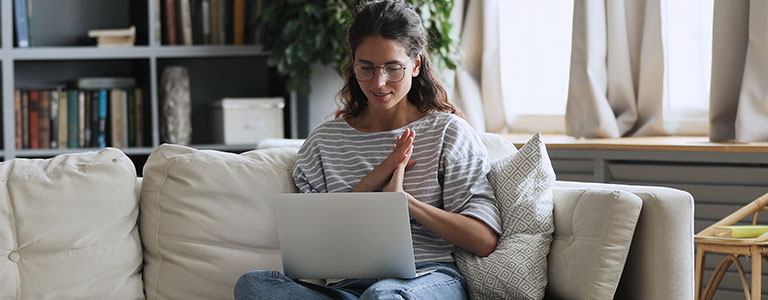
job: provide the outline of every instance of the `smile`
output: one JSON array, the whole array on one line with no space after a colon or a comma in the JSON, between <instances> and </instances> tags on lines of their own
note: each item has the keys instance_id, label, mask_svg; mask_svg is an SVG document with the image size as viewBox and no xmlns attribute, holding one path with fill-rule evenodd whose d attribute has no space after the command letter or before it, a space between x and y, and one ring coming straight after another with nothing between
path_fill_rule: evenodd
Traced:
<instances>
[{"instance_id":1,"label":"smile","mask_svg":"<svg viewBox=\"0 0 768 300\"><path fill-rule=\"evenodd\" d=\"M384 93L380 93L372 92L373 96L380 99L381 100L391 94L391 92Z\"/></svg>"}]
</instances>

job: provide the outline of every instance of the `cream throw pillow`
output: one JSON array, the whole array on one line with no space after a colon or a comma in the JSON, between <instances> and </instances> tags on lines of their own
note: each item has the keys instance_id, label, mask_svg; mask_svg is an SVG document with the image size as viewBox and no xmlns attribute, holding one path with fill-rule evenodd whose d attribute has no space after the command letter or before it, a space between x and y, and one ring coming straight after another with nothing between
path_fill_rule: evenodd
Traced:
<instances>
[{"instance_id":1,"label":"cream throw pillow","mask_svg":"<svg viewBox=\"0 0 768 300\"><path fill-rule=\"evenodd\" d=\"M276 193L297 192L291 177L291 170L296 158L296 149L273 149L252 151L240 155L210 150L198 150L183 146L164 144L153 151L144 167L141 201L140 229L145 251L145 288L147 299L232 299L235 282L243 274L252 269L283 270L274 220L271 199Z\"/></svg>"},{"instance_id":2,"label":"cream throw pillow","mask_svg":"<svg viewBox=\"0 0 768 300\"><path fill-rule=\"evenodd\" d=\"M474 299L542 299L547 282L547 257L554 229L553 222L553 195L551 189L555 180L555 175L544 144L540 134L536 134L514 154L506 158L493 162L491 171L488 176L490 183L493 187L502 222L502 232L496 250L487 257L479 257L458 248L456 255L458 267L467 280L470 295Z\"/></svg>"},{"instance_id":3,"label":"cream throw pillow","mask_svg":"<svg viewBox=\"0 0 768 300\"><path fill-rule=\"evenodd\" d=\"M142 279L142 250L137 224L139 211L136 187L136 170L130 159L117 149L109 148L98 151L60 155L50 159L15 159L0 163L0 179L2 186L0 201L0 299L144 299Z\"/></svg>"},{"instance_id":4,"label":"cream throw pillow","mask_svg":"<svg viewBox=\"0 0 768 300\"><path fill-rule=\"evenodd\" d=\"M642 200L630 192L593 187L588 189L580 188L556 188L554 221L557 227L548 260L549 274L549 283L546 292L548 298L561 299L613 299L623 271L642 206Z\"/></svg>"}]
</instances>

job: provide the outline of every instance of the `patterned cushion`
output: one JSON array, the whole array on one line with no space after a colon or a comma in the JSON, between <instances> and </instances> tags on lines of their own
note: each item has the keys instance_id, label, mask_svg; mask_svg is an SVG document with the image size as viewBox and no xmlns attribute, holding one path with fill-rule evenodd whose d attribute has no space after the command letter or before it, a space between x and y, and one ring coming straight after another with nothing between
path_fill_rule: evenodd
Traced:
<instances>
[{"instance_id":1,"label":"patterned cushion","mask_svg":"<svg viewBox=\"0 0 768 300\"><path fill-rule=\"evenodd\" d=\"M487 257L479 257L460 249L456 253L457 265L467 280L470 294L473 299L539 299L543 297L547 281L547 257L554 229L553 220L553 203L552 186L555 180L555 175L540 134L535 134L516 154L492 163L492 169L488 177L496 195L503 229L496 250Z\"/></svg>"}]
</instances>

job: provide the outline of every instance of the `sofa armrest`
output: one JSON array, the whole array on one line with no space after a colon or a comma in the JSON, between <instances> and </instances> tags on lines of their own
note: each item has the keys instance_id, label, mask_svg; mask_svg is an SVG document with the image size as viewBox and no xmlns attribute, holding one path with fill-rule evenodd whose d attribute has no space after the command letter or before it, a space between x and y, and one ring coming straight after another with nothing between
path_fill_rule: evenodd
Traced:
<instances>
[{"instance_id":1,"label":"sofa armrest","mask_svg":"<svg viewBox=\"0 0 768 300\"><path fill-rule=\"evenodd\" d=\"M622 276L614 299L694 299L694 250L693 233L694 199L688 192L670 188L660 187L557 181L554 189L604 189L625 191L638 196L642 201L642 207Z\"/></svg>"}]
</instances>

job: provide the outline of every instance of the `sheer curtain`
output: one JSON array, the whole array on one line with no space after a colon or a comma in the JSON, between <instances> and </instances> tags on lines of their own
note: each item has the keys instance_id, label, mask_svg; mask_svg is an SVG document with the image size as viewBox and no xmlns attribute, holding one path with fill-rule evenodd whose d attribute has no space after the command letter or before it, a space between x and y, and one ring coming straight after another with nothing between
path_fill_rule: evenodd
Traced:
<instances>
[{"instance_id":1,"label":"sheer curtain","mask_svg":"<svg viewBox=\"0 0 768 300\"><path fill-rule=\"evenodd\" d=\"M566 133L571 136L593 138L614 138L626 136L642 136L667 135L662 116L664 100L669 96L666 87L665 55L663 42L662 9L665 0L605 0L601 1L575 1L574 6L572 47L570 78L566 115Z\"/></svg>"},{"instance_id":2,"label":"sheer curtain","mask_svg":"<svg viewBox=\"0 0 768 300\"><path fill-rule=\"evenodd\" d=\"M454 2L453 19L460 33L460 50L462 55L460 64L454 75L453 95L459 108L465 115L468 122L478 131L500 132L505 128L507 123L502 96L500 71L499 30L499 0L458 0Z\"/></svg>"},{"instance_id":3,"label":"sheer curtain","mask_svg":"<svg viewBox=\"0 0 768 300\"><path fill-rule=\"evenodd\" d=\"M714 20L712 76L710 103L710 140L715 142L735 140L741 142L751 142L768 141L768 0L731 0L729 1L715 1Z\"/></svg>"}]
</instances>

